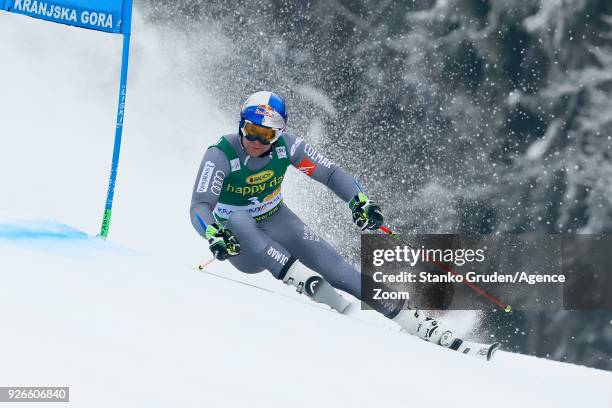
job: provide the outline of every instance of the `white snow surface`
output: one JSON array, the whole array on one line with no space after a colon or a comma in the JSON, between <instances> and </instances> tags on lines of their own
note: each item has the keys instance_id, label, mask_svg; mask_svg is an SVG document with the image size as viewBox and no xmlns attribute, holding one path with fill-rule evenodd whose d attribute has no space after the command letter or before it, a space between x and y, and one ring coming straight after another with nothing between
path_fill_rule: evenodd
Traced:
<instances>
[{"instance_id":1,"label":"white snow surface","mask_svg":"<svg viewBox=\"0 0 612 408\"><path fill-rule=\"evenodd\" d=\"M312 303L264 273L252 276L240 274L227 263L213 263L210 268L214 273L270 289L273 293L193 270L193 265L210 257L204 241L193 231L188 218L189 197L204 147L235 127L236 118L219 111L217 100L192 86L192 39L144 24L136 11L127 102L124 141L109 243L93 238L101 220L112 149L121 38L0 12L0 75L3 79L0 101L0 129L4 146L0 151L0 312L0 386L71 386L70 407L293 407L392 406L507 407L612 407L612 373L503 352L488 364L399 333L391 322L365 311L350 319ZM223 58L229 49L219 33L205 50L211 58Z\"/></svg>"},{"instance_id":2,"label":"white snow surface","mask_svg":"<svg viewBox=\"0 0 612 408\"><path fill-rule=\"evenodd\" d=\"M612 388L612 373L500 351L492 362L477 360L400 333L383 319L372 319L376 312L364 311L348 318L302 298L262 273L259 282L268 282L277 294L197 271L188 265L123 248L51 222L0 224L0 308L2 315L0 346L2 353L1 385L45 385L70 386L71 407L175 407L287 407L392 406L512 407L525 406L558 407L609 407ZM236 278L226 263L211 263L211 272Z\"/></svg>"}]
</instances>

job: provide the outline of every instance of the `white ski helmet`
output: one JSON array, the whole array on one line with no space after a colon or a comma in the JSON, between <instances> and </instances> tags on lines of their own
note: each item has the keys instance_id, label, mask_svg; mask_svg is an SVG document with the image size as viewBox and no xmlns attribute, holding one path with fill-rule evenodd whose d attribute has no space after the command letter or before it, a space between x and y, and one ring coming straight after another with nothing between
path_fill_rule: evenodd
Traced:
<instances>
[{"instance_id":1,"label":"white ski helmet","mask_svg":"<svg viewBox=\"0 0 612 408\"><path fill-rule=\"evenodd\" d=\"M286 127L288 117L284 100L275 93L267 91L260 91L249 96L242 106L240 117L240 134L252 140L259 139L263 144L273 143L278 139Z\"/></svg>"}]
</instances>

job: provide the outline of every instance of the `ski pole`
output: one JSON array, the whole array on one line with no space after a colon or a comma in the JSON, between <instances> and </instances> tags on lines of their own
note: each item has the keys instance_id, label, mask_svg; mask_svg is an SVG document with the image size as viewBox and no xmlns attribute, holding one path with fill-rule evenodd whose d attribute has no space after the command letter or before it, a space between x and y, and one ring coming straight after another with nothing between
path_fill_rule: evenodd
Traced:
<instances>
[{"instance_id":1,"label":"ski pole","mask_svg":"<svg viewBox=\"0 0 612 408\"><path fill-rule=\"evenodd\" d=\"M480 295L486 298L498 306L503 310L508 313L512 311L511 305L507 304L486 292L476 285L463 279L462 282ZM385 226L382 226L378 229L381 231L407 246L410 250L416 248L409 242L404 239L397 233ZM463 276L459 273L454 271L447 265L441 262L434 260L430 260L427 256L425 261L435 265L441 269L456 276Z\"/></svg>"},{"instance_id":2,"label":"ski pole","mask_svg":"<svg viewBox=\"0 0 612 408\"><path fill-rule=\"evenodd\" d=\"M197 264L196 269L200 270L200 271L217 259L214 257L202 264ZM208 226L199 214L196 213L196 217L201 226L203 231L206 231Z\"/></svg>"},{"instance_id":3,"label":"ski pole","mask_svg":"<svg viewBox=\"0 0 612 408\"><path fill-rule=\"evenodd\" d=\"M196 268L201 271L202 270L204 270L204 268L216 260L216 258L214 257L202 264L198 264Z\"/></svg>"}]
</instances>

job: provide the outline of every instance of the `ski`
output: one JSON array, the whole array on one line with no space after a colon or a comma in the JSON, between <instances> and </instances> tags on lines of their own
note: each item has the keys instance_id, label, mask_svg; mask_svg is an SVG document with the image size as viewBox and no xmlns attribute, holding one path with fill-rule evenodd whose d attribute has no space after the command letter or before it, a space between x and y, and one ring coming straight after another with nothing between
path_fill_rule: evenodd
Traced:
<instances>
[{"instance_id":1,"label":"ski","mask_svg":"<svg viewBox=\"0 0 612 408\"><path fill-rule=\"evenodd\" d=\"M331 307L322 303L318 303L307 297L301 299L297 298L249 283L244 282L239 280L215 273L204 269L201 264L195 267L196 271L202 272L210 276L230 281L242 285L266 292L281 296L294 301L320 309L350 317L356 320L362 320L349 316L349 310L359 309L359 304L356 305L352 302L350 302L342 298L346 303L343 303L337 307L342 310L342 312L335 310Z\"/></svg>"},{"instance_id":2,"label":"ski","mask_svg":"<svg viewBox=\"0 0 612 408\"><path fill-rule=\"evenodd\" d=\"M287 298L293 301L295 301L335 313L337 313L356 320L363 321L353 316L353 311L360 310L359 303L346 302L350 304L342 306L342 312L338 312L329 307L327 307L312 301L308 302L252 284L228 277L206 270L201 263L194 268L198 271L214 277L219 278L250 287ZM490 361L495 353L500 347L500 343L486 344L469 341L458 338L453 341L449 348L463 354Z\"/></svg>"}]
</instances>

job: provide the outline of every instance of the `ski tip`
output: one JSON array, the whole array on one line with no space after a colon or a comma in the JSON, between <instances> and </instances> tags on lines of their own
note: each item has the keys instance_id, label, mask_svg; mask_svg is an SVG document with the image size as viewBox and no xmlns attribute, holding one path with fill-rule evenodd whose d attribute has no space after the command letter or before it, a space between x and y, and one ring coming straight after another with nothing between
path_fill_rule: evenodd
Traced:
<instances>
[{"instance_id":1,"label":"ski tip","mask_svg":"<svg viewBox=\"0 0 612 408\"><path fill-rule=\"evenodd\" d=\"M488 351L487 354L487 361L490 361L497 350L501 347L500 343L496 343L498 342L494 343L490 346Z\"/></svg>"}]
</instances>

